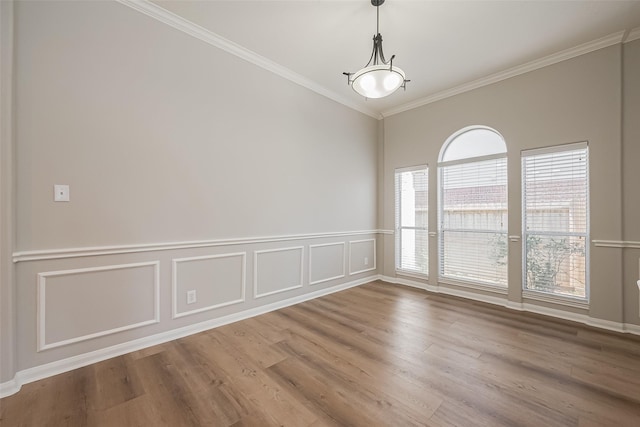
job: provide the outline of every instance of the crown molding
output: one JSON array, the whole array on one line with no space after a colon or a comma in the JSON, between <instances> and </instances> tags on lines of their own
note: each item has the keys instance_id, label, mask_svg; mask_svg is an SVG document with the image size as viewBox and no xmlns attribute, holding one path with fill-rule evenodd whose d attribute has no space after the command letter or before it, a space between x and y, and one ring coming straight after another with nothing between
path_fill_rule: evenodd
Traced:
<instances>
[{"instance_id":1,"label":"crown molding","mask_svg":"<svg viewBox=\"0 0 640 427\"><path fill-rule=\"evenodd\" d=\"M336 102L378 120L466 92L554 64L610 46L621 43L625 43L640 39L640 27L627 32L621 31L581 45L478 79L384 111L380 113L365 107L343 96L338 94L295 72L248 49L167 10L158 5L147 0L114 0L120 3L202 41L227 52Z\"/></svg>"},{"instance_id":2,"label":"crown molding","mask_svg":"<svg viewBox=\"0 0 640 427\"><path fill-rule=\"evenodd\" d=\"M313 81L297 73L248 49L175 14L148 0L115 0L115 1L172 27L184 33L238 57L325 97L376 119L382 118L378 112L364 107L338 94L327 89Z\"/></svg>"},{"instance_id":3,"label":"crown molding","mask_svg":"<svg viewBox=\"0 0 640 427\"><path fill-rule=\"evenodd\" d=\"M629 31L625 38L624 37L623 43L626 43L634 41L640 39L640 27L639 27Z\"/></svg>"},{"instance_id":4,"label":"crown molding","mask_svg":"<svg viewBox=\"0 0 640 427\"><path fill-rule=\"evenodd\" d=\"M436 93L427 97L416 100L382 112L383 118L396 114L416 108L475 89L495 83L576 57L604 48L621 43L625 34L625 30L556 53L491 75ZM629 41L632 34L640 37L637 29L631 32L625 41Z\"/></svg>"}]
</instances>

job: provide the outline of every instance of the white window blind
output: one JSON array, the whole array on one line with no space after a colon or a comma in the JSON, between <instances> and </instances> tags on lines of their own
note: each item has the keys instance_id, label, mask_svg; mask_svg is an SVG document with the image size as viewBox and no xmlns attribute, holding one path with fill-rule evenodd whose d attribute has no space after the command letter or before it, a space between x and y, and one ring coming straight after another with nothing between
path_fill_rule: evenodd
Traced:
<instances>
[{"instance_id":1,"label":"white window blind","mask_svg":"<svg viewBox=\"0 0 640 427\"><path fill-rule=\"evenodd\" d=\"M440 273L442 277L468 282L506 287L507 283L507 164L506 153L499 157L478 161L458 162L440 167L441 178L440 217Z\"/></svg>"},{"instance_id":2,"label":"white window blind","mask_svg":"<svg viewBox=\"0 0 640 427\"><path fill-rule=\"evenodd\" d=\"M427 275L428 273L428 166L417 166L419 167L397 169L395 173L396 254L396 270Z\"/></svg>"},{"instance_id":3,"label":"white window blind","mask_svg":"<svg viewBox=\"0 0 640 427\"><path fill-rule=\"evenodd\" d=\"M582 299L587 299L588 283L587 278L589 226L588 211L588 148L585 142L571 145L523 152L522 157L524 232L524 289L539 292Z\"/></svg>"}]
</instances>

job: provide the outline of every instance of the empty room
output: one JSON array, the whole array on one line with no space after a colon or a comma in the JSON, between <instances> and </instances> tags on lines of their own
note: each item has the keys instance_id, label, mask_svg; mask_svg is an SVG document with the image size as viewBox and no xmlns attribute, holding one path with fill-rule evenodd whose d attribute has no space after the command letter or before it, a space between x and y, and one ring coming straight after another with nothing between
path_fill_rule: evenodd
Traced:
<instances>
[{"instance_id":1,"label":"empty room","mask_svg":"<svg viewBox=\"0 0 640 427\"><path fill-rule=\"evenodd\" d=\"M640 426L640 1L184 0L0 0L0 426L581 426Z\"/></svg>"}]
</instances>

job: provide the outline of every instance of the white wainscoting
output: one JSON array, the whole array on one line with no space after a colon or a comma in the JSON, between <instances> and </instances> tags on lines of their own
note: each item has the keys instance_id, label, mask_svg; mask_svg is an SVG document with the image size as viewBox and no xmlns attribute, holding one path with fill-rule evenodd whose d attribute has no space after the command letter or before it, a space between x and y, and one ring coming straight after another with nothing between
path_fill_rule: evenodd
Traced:
<instances>
[{"instance_id":1,"label":"white wainscoting","mask_svg":"<svg viewBox=\"0 0 640 427\"><path fill-rule=\"evenodd\" d=\"M17 272L15 286L22 290L17 300L17 322L34 325L21 336L21 343L34 343L15 348L22 367L11 379L0 384L0 398L17 392L23 384L103 360L110 357L190 334L364 283L376 279L375 239L386 230L347 231L138 244L31 250L12 253ZM355 258L367 256L374 264L363 270L371 272L351 279L348 272L355 275L362 269ZM186 304L186 290L197 290L196 304ZM246 296L253 281L253 298ZM307 249L311 260L305 262Z\"/></svg>"},{"instance_id":2,"label":"white wainscoting","mask_svg":"<svg viewBox=\"0 0 640 427\"><path fill-rule=\"evenodd\" d=\"M376 253L376 239L365 239L361 240L349 241L349 274L352 275L376 270L377 266Z\"/></svg>"},{"instance_id":3,"label":"white wainscoting","mask_svg":"<svg viewBox=\"0 0 640 427\"><path fill-rule=\"evenodd\" d=\"M339 242L335 243L330 243L311 245L309 247L309 284L314 285L342 278L346 276L345 246L345 242Z\"/></svg>"},{"instance_id":4,"label":"white wainscoting","mask_svg":"<svg viewBox=\"0 0 640 427\"><path fill-rule=\"evenodd\" d=\"M178 318L234 304L245 302L246 273L246 251L237 253L232 253L172 259L172 318ZM188 290L195 290L197 294L197 303L186 305L186 294Z\"/></svg>"},{"instance_id":5,"label":"white wainscoting","mask_svg":"<svg viewBox=\"0 0 640 427\"><path fill-rule=\"evenodd\" d=\"M292 247L254 251L254 298L259 298L303 287L303 276L304 246Z\"/></svg>"},{"instance_id":6,"label":"white wainscoting","mask_svg":"<svg viewBox=\"0 0 640 427\"><path fill-rule=\"evenodd\" d=\"M37 276L37 352L160 322L159 299L159 261L148 262L94 267L68 270L41 272Z\"/></svg>"},{"instance_id":7,"label":"white wainscoting","mask_svg":"<svg viewBox=\"0 0 640 427\"><path fill-rule=\"evenodd\" d=\"M252 308L208 320L122 343L43 364L18 371L13 379L0 384L0 398L17 393L23 385L66 372L108 359L194 334L276 310L326 295L354 287L379 279L379 275L374 275L326 288L321 288L308 293Z\"/></svg>"}]
</instances>

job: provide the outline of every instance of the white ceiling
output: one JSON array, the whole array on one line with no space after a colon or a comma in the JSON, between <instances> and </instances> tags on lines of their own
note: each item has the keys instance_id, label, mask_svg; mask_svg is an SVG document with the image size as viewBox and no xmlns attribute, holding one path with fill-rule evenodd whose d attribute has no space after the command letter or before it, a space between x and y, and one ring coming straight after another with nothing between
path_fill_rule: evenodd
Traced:
<instances>
[{"instance_id":1,"label":"white ceiling","mask_svg":"<svg viewBox=\"0 0 640 427\"><path fill-rule=\"evenodd\" d=\"M394 64L402 68L411 81L404 92L400 90L385 99L365 100L348 87L343 71L355 72L366 64L370 56L376 21L376 11L369 0L350 0L230 1L154 0L155 4L177 15L274 63L287 73L300 76L325 95L372 115L388 115L456 91L461 86L549 56L609 36L604 45L622 41L633 29L632 38L637 38L640 25L640 1L433 1L387 0L380 8L380 24L385 56L397 55Z\"/></svg>"}]
</instances>

